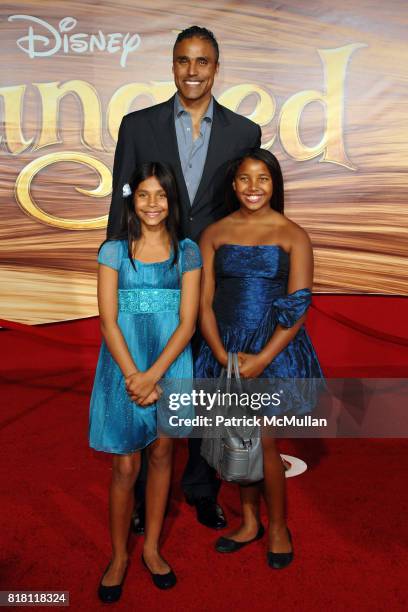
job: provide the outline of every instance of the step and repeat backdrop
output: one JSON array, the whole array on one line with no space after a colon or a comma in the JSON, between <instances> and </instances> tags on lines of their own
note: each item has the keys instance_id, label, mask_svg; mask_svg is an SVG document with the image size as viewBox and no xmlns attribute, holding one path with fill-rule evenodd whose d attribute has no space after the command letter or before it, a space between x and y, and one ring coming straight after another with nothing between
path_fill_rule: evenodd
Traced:
<instances>
[{"instance_id":1,"label":"step and repeat backdrop","mask_svg":"<svg viewBox=\"0 0 408 612\"><path fill-rule=\"evenodd\" d=\"M27 2L0 3L2 51L0 94L0 222L0 318L31 324L80 318L97 314L96 293L96 252L105 235L110 200L112 163L119 124L124 114L168 99L175 91L171 73L172 46L179 31L195 23L211 29L219 40L221 69L213 93L221 103L262 125L263 145L280 159L286 183L286 214L309 232L314 245L316 265L314 291L322 293L407 295L408 285L408 131L408 73L406 31L408 7L404 1L326 0L267 2L254 0L246 3L220 0L201 2L84 1Z\"/></svg>"}]
</instances>

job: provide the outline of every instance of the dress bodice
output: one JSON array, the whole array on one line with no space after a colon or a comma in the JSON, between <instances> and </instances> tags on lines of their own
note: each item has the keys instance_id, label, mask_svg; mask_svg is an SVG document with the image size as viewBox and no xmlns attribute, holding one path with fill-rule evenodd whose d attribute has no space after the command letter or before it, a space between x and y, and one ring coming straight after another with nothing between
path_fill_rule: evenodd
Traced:
<instances>
[{"instance_id":1,"label":"dress bodice","mask_svg":"<svg viewBox=\"0 0 408 612\"><path fill-rule=\"evenodd\" d=\"M134 259L134 268L128 256L126 240L116 240L105 242L102 246L98 258L99 263L106 265L118 271L118 290L147 289L181 289L181 278L183 273L201 266L201 256L197 245L189 239L179 241L179 264L173 265L173 253L167 260L153 263L147 263Z\"/></svg>"},{"instance_id":2,"label":"dress bodice","mask_svg":"<svg viewBox=\"0 0 408 612\"><path fill-rule=\"evenodd\" d=\"M168 259L160 262L148 263L142 262L136 259L133 260L135 268L133 267L127 253L127 242L121 241L124 252L118 274L118 288L127 290L134 289L179 289L181 286L181 273L180 266L174 265L172 261L173 255Z\"/></svg>"},{"instance_id":3,"label":"dress bodice","mask_svg":"<svg viewBox=\"0 0 408 612\"><path fill-rule=\"evenodd\" d=\"M274 280L279 284L286 284L289 271L289 254L278 245L266 245L250 246L234 244L224 244L218 248L215 254L215 267L217 279L222 278L249 278L254 277Z\"/></svg>"},{"instance_id":4,"label":"dress bodice","mask_svg":"<svg viewBox=\"0 0 408 612\"><path fill-rule=\"evenodd\" d=\"M236 325L248 328L256 328L271 308L275 299L285 295L287 291L287 284L289 272L289 255L278 245L247 246L231 244L224 244L215 252L216 289L214 297L213 307L218 321L228 325Z\"/></svg>"}]
</instances>

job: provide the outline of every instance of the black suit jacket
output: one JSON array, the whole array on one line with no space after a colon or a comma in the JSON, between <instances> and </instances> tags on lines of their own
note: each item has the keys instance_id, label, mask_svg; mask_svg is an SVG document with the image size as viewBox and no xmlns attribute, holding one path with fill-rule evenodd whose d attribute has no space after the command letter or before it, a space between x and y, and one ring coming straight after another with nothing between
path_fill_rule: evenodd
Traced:
<instances>
[{"instance_id":1,"label":"black suit jacket","mask_svg":"<svg viewBox=\"0 0 408 612\"><path fill-rule=\"evenodd\" d=\"M244 154L251 148L260 146L261 130L258 125L246 118L231 111L214 100L213 120L207 156L201 180L194 200L191 206L180 162L174 120L174 95L169 101L144 109L133 112L123 117L120 128L114 161L113 176L113 190L108 225L107 236L111 237L119 232L123 205L122 188L129 180L134 169L137 164L149 161L167 162L172 168L176 178L179 195L181 230L182 235L197 241L202 231L209 225L227 214L224 198L224 181L226 168L230 161Z\"/></svg>"}]
</instances>

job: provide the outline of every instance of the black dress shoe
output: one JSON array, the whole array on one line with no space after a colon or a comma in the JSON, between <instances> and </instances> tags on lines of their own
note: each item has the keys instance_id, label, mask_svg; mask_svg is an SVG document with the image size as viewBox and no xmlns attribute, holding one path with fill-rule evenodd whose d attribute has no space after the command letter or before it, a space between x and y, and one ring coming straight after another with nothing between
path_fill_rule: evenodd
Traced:
<instances>
[{"instance_id":1,"label":"black dress shoe","mask_svg":"<svg viewBox=\"0 0 408 612\"><path fill-rule=\"evenodd\" d=\"M145 511L146 509L144 501L138 507L134 509L131 519L131 524L130 526L132 531L137 535L144 535L145 531ZM165 511L165 517L169 514L170 502L168 501Z\"/></svg>"},{"instance_id":2,"label":"black dress shoe","mask_svg":"<svg viewBox=\"0 0 408 612\"><path fill-rule=\"evenodd\" d=\"M248 541L240 542L224 537L218 539L215 545L217 552L225 553L229 553L237 551L251 543L256 541L262 538L265 532L265 530L262 524L260 524L257 532L256 536Z\"/></svg>"},{"instance_id":3,"label":"black dress shoe","mask_svg":"<svg viewBox=\"0 0 408 612\"><path fill-rule=\"evenodd\" d=\"M113 603L118 602L122 594L122 589L126 576L128 568L127 564L121 583L117 585L110 586L106 586L101 583L108 570L111 564L109 564L104 573L98 588L98 596L100 600L104 603Z\"/></svg>"},{"instance_id":4,"label":"black dress shoe","mask_svg":"<svg viewBox=\"0 0 408 612\"><path fill-rule=\"evenodd\" d=\"M142 503L135 509L132 515L131 522L131 528L133 532L137 535L143 535L145 531L145 505L146 504Z\"/></svg>"},{"instance_id":5,"label":"black dress shoe","mask_svg":"<svg viewBox=\"0 0 408 612\"><path fill-rule=\"evenodd\" d=\"M192 506L195 506L198 521L205 526L216 530L225 528L227 524L222 508L217 504L214 498L210 497L201 497L194 499L187 499L187 503Z\"/></svg>"},{"instance_id":6,"label":"black dress shoe","mask_svg":"<svg viewBox=\"0 0 408 612\"><path fill-rule=\"evenodd\" d=\"M144 559L143 555L142 553L141 558L142 562L146 569L150 572L154 585L158 588L163 590L171 588L175 586L177 582L176 576L172 570L165 574L154 574L149 568L147 564Z\"/></svg>"},{"instance_id":7,"label":"black dress shoe","mask_svg":"<svg viewBox=\"0 0 408 612\"><path fill-rule=\"evenodd\" d=\"M292 546L292 552L276 553L269 551L267 554L267 561L269 566L273 569L282 569L288 566L293 560L294 556L292 540L291 534L288 528L287 529L289 540Z\"/></svg>"}]
</instances>

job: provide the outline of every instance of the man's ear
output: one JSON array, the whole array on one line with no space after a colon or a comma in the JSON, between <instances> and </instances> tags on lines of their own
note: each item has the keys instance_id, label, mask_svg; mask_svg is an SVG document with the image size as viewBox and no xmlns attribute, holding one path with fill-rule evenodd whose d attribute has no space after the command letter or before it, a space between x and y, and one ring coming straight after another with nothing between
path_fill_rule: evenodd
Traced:
<instances>
[{"instance_id":1,"label":"man's ear","mask_svg":"<svg viewBox=\"0 0 408 612\"><path fill-rule=\"evenodd\" d=\"M236 192L236 186L235 179L232 183L232 186L235 192Z\"/></svg>"},{"instance_id":2,"label":"man's ear","mask_svg":"<svg viewBox=\"0 0 408 612\"><path fill-rule=\"evenodd\" d=\"M220 73L219 72L220 64L221 63L217 62L215 73L216 74Z\"/></svg>"}]
</instances>

